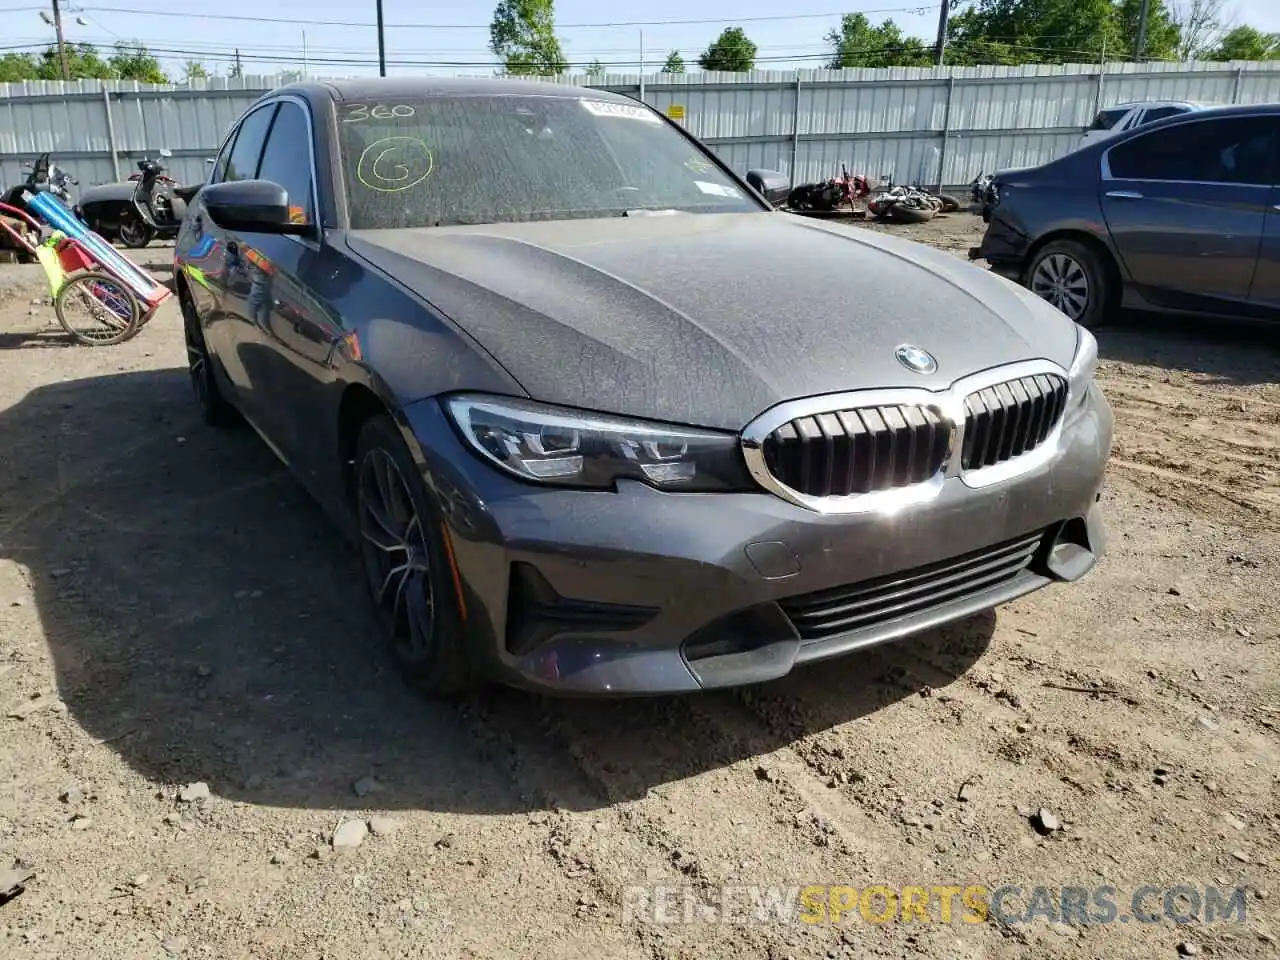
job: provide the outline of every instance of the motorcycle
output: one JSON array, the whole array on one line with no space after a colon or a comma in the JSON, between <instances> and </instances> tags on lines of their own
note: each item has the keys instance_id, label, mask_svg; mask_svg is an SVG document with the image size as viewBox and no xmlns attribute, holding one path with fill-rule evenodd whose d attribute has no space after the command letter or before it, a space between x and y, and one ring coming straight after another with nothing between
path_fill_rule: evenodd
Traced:
<instances>
[{"instance_id":1,"label":"motorcycle","mask_svg":"<svg viewBox=\"0 0 1280 960\"><path fill-rule=\"evenodd\" d=\"M51 162L49 152L44 152L33 163L23 164L23 168L29 171L26 180L12 187L0 196L0 203L22 213L28 213L28 206L24 196L28 193L48 193L69 209L78 214L77 210L72 206L68 186L78 185L79 181L62 168ZM29 249L13 242L12 235L0 230L0 249L12 249L20 261L26 262L31 259ZM28 225L14 217L6 217L6 224L21 235Z\"/></svg>"},{"instance_id":2,"label":"motorcycle","mask_svg":"<svg viewBox=\"0 0 1280 960\"><path fill-rule=\"evenodd\" d=\"M891 173L882 179L882 189L868 204L868 212L877 220L904 223L919 223L928 222L938 213L949 213L958 211L961 207L960 200L948 194L934 194L916 185L895 185Z\"/></svg>"},{"instance_id":3,"label":"motorcycle","mask_svg":"<svg viewBox=\"0 0 1280 960\"><path fill-rule=\"evenodd\" d=\"M178 186L161 161L145 157L137 163L138 172L127 182L102 185L85 190L79 206L83 219L96 232L110 239L117 239L128 248L140 250L156 240L174 239L180 230L186 211L187 204L203 184L184 187ZM158 152L161 159L172 156L171 151L163 149Z\"/></svg>"},{"instance_id":4,"label":"motorcycle","mask_svg":"<svg viewBox=\"0 0 1280 960\"><path fill-rule=\"evenodd\" d=\"M841 176L819 183L803 184L794 188L788 198L787 205L792 211L800 213L831 213L847 205L851 213L855 210L857 203L871 193L870 183L864 175L850 175L846 165L841 163Z\"/></svg>"}]
</instances>

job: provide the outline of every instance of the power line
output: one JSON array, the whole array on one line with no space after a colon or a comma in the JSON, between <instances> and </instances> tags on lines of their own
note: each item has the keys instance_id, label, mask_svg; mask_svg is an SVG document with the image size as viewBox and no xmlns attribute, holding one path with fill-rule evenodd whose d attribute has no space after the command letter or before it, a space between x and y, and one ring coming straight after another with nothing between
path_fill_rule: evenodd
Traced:
<instances>
[{"instance_id":1,"label":"power line","mask_svg":"<svg viewBox=\"0 0 1280 960\"><path fill-rule=\"evenodd\" d=\"M823 13L728 17L625 21L555 24L555 30L694 25L710 25L842 18L845 11ZM374 23L366 21L321 20L187 12L96 6L91 8L93 12L176 18L300 25L358 27L375 27ZM489 30L491 24L386 23L386 29ZM902 13L920 15L932 12L933 6L917 5L854 11L865 14L879 14Z\"/></svg>"},{"instance_id":2,"label":"power line","mask_svg":"<svg viewBox=\"0 0 1280 960\"><path fill-rule=\"evenodd\" d=\"M229 48L216 52L175 47L147 47L149 53L171 56L192 56L222 62L236 62L243 60L266 63L303 63L303 57L292 55L275 55L247 53ZM1099 51L1049 47L994 41L988 37L972 41L956 40L948 45L953 49L987 52L992 42L1012 52L1047 53L1057 56L1078 55L1087 58L1081 62L1094 62ZM495 69L499 64L492 58L484 60L445 60L387 59L388 65L411 67ZM899 43L860 48L846 49L844 54L868 56L928 52L928 48ZM835 54L834 49L823 53L792 55L768 55L755 57L755 63L782 62L830 62ZM377 66L377 57L315 57L308 55L309 62L338 66ZM0 46L0 51L40 50L48 48L47 43ZM640 67L639 60L615 60L600 63L605 67ZM585 68L592 65L589 61L570 61L566 67ZM1128 61L1131 57L1116 57L1116 61Z\"/></svg>"}]
</instances>

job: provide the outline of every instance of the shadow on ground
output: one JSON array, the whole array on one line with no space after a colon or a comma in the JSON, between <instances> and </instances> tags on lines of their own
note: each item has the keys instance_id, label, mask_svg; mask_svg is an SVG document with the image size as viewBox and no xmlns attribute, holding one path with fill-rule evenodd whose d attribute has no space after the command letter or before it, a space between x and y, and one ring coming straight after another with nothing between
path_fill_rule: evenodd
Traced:
<instances>
[{"instance_id":1,"label":"shadow on ground","mask_svg":"<svg viewBox=\"0 0 1280 960\"><path fill-rule=\"evenodd\" d=\"M1280 340L1276 336L1276 324L1130 312L1118 314L1113 323L1096 332L1101 356L1114 361L1146 365L1204 375L1211 384L1246 385L1280 381Z\"/></svg>"},{"instance_id":2,"label":"shadow on ground","mask_svg":"<svg viewBox=\"0 0 1280 960\"><path fill-rule=\"evenodd\" d=\"M741 694L624 702L552 701L508 690L491 689L460 703L431 703L405 688L377 644L354 553L260 441L246 429L216 432L197 422L184 369L107 376L40 387L0 415L6 454L0 461L0 553L28 569L61 694L77 723L147 777L172 784L204 779L218 795L260 804L323 808L368 806L500 813L543 804L512 784L511 749L555 763L573 753L579 770L624 771L607 786L592 784L563 805L590 808L640 794L659 784L771 750L807 733L852 720L919 691L922 683L874 651L800 671L781 682ZM918 640L917 652L946 671L936 687L965 670L987 647L995 617L986 615ZM384 786L375 797L360 800L352 792L353 780L371 772ZM714 736L697 717L708 709L730 718L730 736Z\"/></svg>"}]
</instances>

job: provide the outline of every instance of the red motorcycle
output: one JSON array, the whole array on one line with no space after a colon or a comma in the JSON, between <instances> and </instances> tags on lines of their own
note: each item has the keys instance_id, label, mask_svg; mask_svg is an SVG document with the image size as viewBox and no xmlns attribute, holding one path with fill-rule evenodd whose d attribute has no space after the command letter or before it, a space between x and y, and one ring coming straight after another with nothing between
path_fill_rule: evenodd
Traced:
<instances>
[{"instance_id":1,"label":"red motorcycle","mask_svg":"<svg viewBox=\"0 0 1280 960\"><path fill-rule=\"evenodd\" d=\"M846 165L841 163L841 176L819 183L804 184L794 188L789 196L787 205L796 212L832 213L846 206L850 212L856 210L856 204L870 194L871 186L867 178L862 174L850 175Z\"/></svg>"}]
</instances>

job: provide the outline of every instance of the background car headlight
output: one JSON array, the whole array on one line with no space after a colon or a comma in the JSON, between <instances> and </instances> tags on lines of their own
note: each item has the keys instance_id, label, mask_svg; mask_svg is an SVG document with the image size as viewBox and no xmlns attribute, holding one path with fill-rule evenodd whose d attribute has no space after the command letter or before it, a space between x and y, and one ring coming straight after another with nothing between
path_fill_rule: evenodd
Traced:
<instances>
[{"instance_id":1,"label":"background car headlight","mask_svg":"<svg viewBox=\"0 0 1280 960\"><path fill-rule=\"evenodd\" d=\"M702 429L596 414L511 398L459 394L445 400L445 408L467 443L486 460L517 477L546 484L608 490L618 478L634 479L661 489L702 492L755 489L744 463L736 435Z\"/></svg>"},{"instance_id":2,"label":"background car headlight","mask_svg":"<svg viewBox=\"0 0 1280 960\"><path fill-rule=\"evenodd\" d=\"M1069 408L1074 409L1082 403L1095 376L1098 360L1098 345L1095 337L1085 327L1078 327L1078 336L1076 349L1069 372Z\"/></svg>"}]
</instances>

